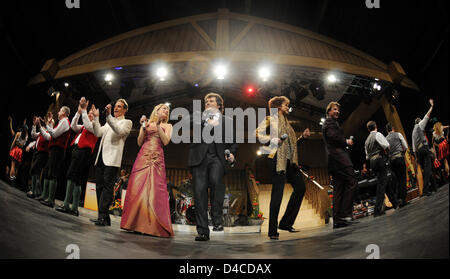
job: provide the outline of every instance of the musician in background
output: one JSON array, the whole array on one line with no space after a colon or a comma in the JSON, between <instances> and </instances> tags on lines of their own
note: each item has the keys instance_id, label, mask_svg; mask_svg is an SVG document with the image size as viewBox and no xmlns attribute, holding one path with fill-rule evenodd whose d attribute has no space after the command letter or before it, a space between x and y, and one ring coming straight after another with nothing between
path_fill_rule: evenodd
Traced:
<instances>
[{"instance_id":1,"label":"musician in background","mask_svg":"<svg viewBox=\"0 0 450 279\"><path fill-rule=\"evenodd\" d=\"M272 187L269 218L269 229L268 234L269 238L276 240L280 238L277 229L285 230L291 232L299 232L293 226L301 206L306 189L302 176L298 167L298 161L297 142L310 137L310 131L306 128L302 135L298 140L294 130L288 121L287 116L289 112L289 108L290 100L286 97L280 95L269 100L268 104L269 109L276 108L277 114L269 116L261 122L256 130L256 136L261 141L270 142L269 151L270 166L272 174ZM284 186L286 182L290 183L293 188L293 192L291 196L284 215L278 227L278 217L283 195ZM267 133L268 128L276 133ZM280 137L272 137L269 135L277 135Z\"/></svg>"}]
</instances>

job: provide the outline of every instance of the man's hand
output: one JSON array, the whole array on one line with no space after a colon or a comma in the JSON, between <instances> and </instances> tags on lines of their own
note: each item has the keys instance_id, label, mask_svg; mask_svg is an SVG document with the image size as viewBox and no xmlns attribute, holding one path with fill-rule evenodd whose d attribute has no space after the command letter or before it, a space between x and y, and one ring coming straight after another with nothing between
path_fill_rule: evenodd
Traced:
<instances>
[{"instance_id":1,"label":"man's hand","mask_svg":"<svg viewBox=\"0 0 450 279\"><path fill-rule=\"evenodd\" d=\"M226 155L225 158L228 162L234 162L235 159L233 154L229 153L231 154L227 157Z\"/></svg>"},{"instance_id":2,"label":"man's hand","mask_svg":"<svg viewBox=\"0 0 450 279\"><path fill-rule=\"evenodd\" d=\"M100 113L99 114L99 109L96 109L95 105L93 103L91 109L93 115L95 116L93 117L99 117Z\"/></svg>"},{"instance_id":3,"label":"man's hand","mask_svg":"<svg viewBox=\"0 0 450 279\"><path fill-rule=\"evenodd\" d=\"M430 99L429 102L432 107L434 106L434 100L432 99Z\"/></svg>"},{"instance_id":4,"label":"man's hand","mask_svg":"<svg viewBox=\"0 0 450 279\"><path fill-rule=\"evenodd\" d=\"M106 109L106 116L109 116L111 114L111 110L112 106L113 105L109 104L105 107Z\"/></svg>"},{"instance_id":5,"label":"man's hand","mask_svg":"<svg viewBox=\"0 0 450 279\"><path fill-rule=\"evenodd\" d=\"M353 140L351 139L347 139L347 145L352 146L353 144Z\"/></svg>"}]
</instances>

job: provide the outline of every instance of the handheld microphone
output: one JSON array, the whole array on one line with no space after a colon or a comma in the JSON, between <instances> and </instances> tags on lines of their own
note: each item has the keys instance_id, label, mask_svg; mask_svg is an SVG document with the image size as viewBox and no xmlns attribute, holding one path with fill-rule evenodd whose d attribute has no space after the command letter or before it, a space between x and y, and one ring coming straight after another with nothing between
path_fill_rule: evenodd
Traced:
<instances>
[{"instance_id":1,"label":"handheld microphone","mask_svg":"<svg viewBox=\"0 0 450 279\"><path fill-rule=\"evenodd\" d=\"M231 153L229 149L226 149L224 152L225 155L227 159L229 158ZM235 161L231 162L229 162L230 167L233 168L235 164Z\"/></svg>"},{"instance_id":2,"label":"handheld microphone","mask_svg":"<svg viewBox=\"0 0 450 279\"><path fill-rule=\"evenodd\" d=\"M146 121L142 121L142 123L141 124L144 129L146 128ZM146 116L145 117L147 116L143 115L142 115L141 118L142 120L142 117Z\"/></svg>"},{"instance_id":3,"label":"handheld microphone","mask_svg":"<svg viewBox=\"0 0 450 279\"><path fill-rule=\"evenodd\" d=\"M350 138L349 139L353 141L354 144L354 136L350 136ZM346 149L349 150L350 148L350 146L347 146Z\"/></svg>"},{"instance_id":4,"label":"handheld microphone","mask_svg":"<svg viewBox=\"0 0 450 279\"><path fill-rule=\"evenodd\" d=\"M284 134L279 138L283 141L286 140L288 138L288 134Z\"/></svg>"},{"instance_id":5,"label":"handheld microphone","mask_svg":"<svg viewBox=\"0 0 450 279\"><path fill-rule=\"evenodd\" d=\"M107 106L106 105L102 112L104 114L106 114L107 110ZM113 103L112 103L108 103L112 106L111 108L111 110L114 105Z\"/></svg>"}]
</instances>

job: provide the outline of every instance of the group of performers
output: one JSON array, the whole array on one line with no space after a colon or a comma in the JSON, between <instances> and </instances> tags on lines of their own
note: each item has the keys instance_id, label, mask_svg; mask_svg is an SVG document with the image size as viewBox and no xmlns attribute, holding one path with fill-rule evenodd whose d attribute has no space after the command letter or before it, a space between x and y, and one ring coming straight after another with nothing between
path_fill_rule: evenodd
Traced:
<instances>
[{"instance_id":1,"label":"group of performers","mask_svg":"<svg viewBox=\"0 0 450 279\"><path fill-rule=\"evenodd\" d=\"M44 118L34 116L31 137L35 140L26 148L34 150L30 173L32 177L31 191L27 195L47 206L54 208L57 185L57 177L61 175L65 151L70 145L72 149L70 165L66 174L67 182L64 203L55 209L60 212L77 216L83 177L90 167L86 163L93 154L98 138L100 142L95 159L95 177L98 208L98 218L90 220L97 226L111 226L109 211L114 195L114 186L122 160L125 142L133 126L132 121L125 118L128 108L126 100L118 99L113 108L111 104L105 106L106 123L102 126L99 121L100 111L92 104L88 112L89 102L84 97L79 101L78 110L69 122L70 109L64 105L58 112L56 127L51 112ZM172 139L172 125L168 123L171 108L164 104L155 106L149 118L142 115L137 143L140 148L130 174L120 226L124 230L162 237L173 237L173 233L167 188L164 148ZM301 206L306 189L298 164L298 146L311 135L307 127L299 138L288 121L290 100L282 95L269 100L268 107L277 111L276 115L269 116L259 124L255 132L258 139L265 140L272 178L268 236L272 239L279 239L278 229L294 233L298 231L293 226ZM226 143L223 137L219 142L215 138L212 143L194 143L190 145L187 165L191 169L195 204L195 215L198 234L194 241L207 241L211 238L208 224L208 196L211 204L211 217L214 231L223 231L223 205L225 193L224 176L229 166L233 164L239 147L235 140L231 143ZM338 121L340 114L340 104L331 101L326 110L327 118L322 127L328 158L328 167L333 187L333 225L335 229L356 223L352 217L354 195L358 184L347 147L353 145L353 139L346 139ZM402 135L395 132L391 125L386 126L389 134L386 138L377 131L376 122L370 121L367 126L370 132L365 144L366 157L378 179L375 217L384 214L383 201L386 192L394 207L407 205L404 154L408 146ZM436 187L431 171L433 156L423 133L433 108L434 101L430 100L431 108L423 119L417 119L413 134L413 149L418 155L418 161L424 172L424 194L429 195ZM204 98L205 108L200 126L214 134L215 128L228 120L224 114L224 100L219 94L209 93ZM9 175L13 179L27 139L27 133L25 127L15 133L11 128L14 138L10 154L12 163ZM432 144L438 146L437 159L444 165L448 176L448 141L443 132L448 126L436 126ZM285 182L292 184L293 190L283 217L278 224L278 219ZM387 182L387 161L395 172L397 192ZM41 172L44 176L42 191L40 185ZM69 142L71 130L77 135ZM78 124L81 117L82 125Z\"/></svg>"}]
</instances>

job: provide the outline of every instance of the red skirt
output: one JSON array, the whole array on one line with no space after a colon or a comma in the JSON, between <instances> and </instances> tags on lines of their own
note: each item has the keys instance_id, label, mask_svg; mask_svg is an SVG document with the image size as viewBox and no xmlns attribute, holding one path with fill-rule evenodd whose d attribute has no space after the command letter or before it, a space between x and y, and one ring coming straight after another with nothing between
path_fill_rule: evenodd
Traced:
<instances>
[{"instance_id":1,"label":"red skirt","mask_svg":"<svg viewBox=\"0 0 450 279\"><path fill-rule=\"evenodd\" d=\"M10 153L10 157L19 163L23 162L22 161L23 150L19 147L18 146L14 146L11 150Z\"/></svg>"},{"instance_id":2,"label":"red skirt","mask_svg":"<svg viewBox=\"0 0 450 279\"><path fill-rule=\"evenodd\" d=\"M439 144L438 149L438 154L437 158L438 160L442 160L448 157L449 155L449 145L447 140L444 140Z\"/></svg>"}]
</instances>

